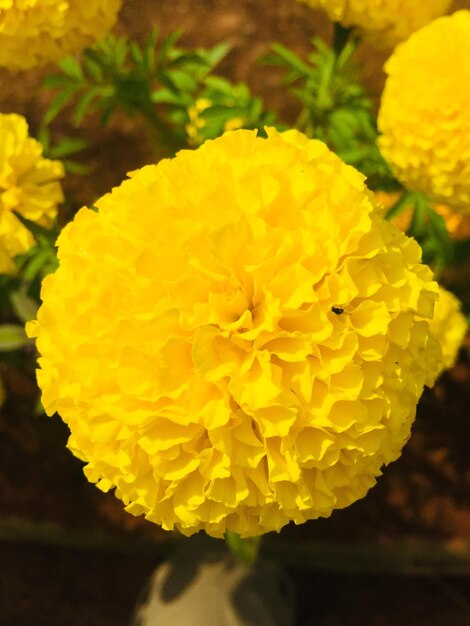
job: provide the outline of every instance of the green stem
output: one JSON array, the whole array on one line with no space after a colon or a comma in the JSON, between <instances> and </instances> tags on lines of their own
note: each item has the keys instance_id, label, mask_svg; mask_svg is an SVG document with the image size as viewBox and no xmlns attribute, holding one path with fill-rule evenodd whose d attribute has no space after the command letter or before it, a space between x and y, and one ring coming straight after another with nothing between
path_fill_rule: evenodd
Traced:
<instances>
[{"instance_id":1,"label":"green stem","mask_svg":"<svg viewBox=\"0 0 470 626\"><path fill-rule=\"evenodd\" d=\"M178 140L176 136L160 119L156 114L153 107L140 107L140 111L146 122L148 130L159 157L173 157L177 151L183 148L183 146Z\"/></svg>"},{"instance_id":2,"label":"green stem","mask_svg":"<svg viewBox=\"0 0 470 626\"><path fill-rule=\"evenodd\" d=\"M351 28L347 28L343 27L340 23L336 22L334 24L334 29L332 47L337 61L341 53L345 47L347 43L352 30Z\"/></svg>"},{"instance_id":3,"label":"green stem","mask_svg":"<svg viewBox=\"0 0 470 626\"><path fill-rule=\"evenodd\" d=\"M239 534L232 531L226 531L225 538L226 542L229 549L236 558L240 561L250 565L256 562L258 555L261 541L261 537L253 537L242 539Z\"/></svg>"}]
</instances>

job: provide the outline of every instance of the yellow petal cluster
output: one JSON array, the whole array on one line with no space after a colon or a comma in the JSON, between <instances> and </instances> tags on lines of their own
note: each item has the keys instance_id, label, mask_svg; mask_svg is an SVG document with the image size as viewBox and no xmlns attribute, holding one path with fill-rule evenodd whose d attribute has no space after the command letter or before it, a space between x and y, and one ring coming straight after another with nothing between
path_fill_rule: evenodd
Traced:
<instances>
[{"instance_id":1,"label":"yellow petal cluster","mask_svg":"<svg viewBox=\"0 0 470 626\"><path fill-rule=\"evenodd\" d=\"M440 286L439 289L439 299L435 307L434 317L430 323L430 327L431 331L441 345L442 353L442 365L439 373L452 367L455 363L458 353L466 334L468 327L467 321L461 310L462 306L458 298L453 294Z\"/></svg>"},{"instance_id":2,"label":"yellow petal cluster","mask_svg":"<svg viewBox=\"0 0 470 626\"><path fill-rule=\"evenodd\" d=\"M429 323L417 317L432 317L437 291L430 269L420 263L420 247L374 211L375 200L364 184L364 177L333 154L323 143L291 130L282 134L268 128L268 139L257 137L255 131L238 130L131 174L131 178L96 203L97 212L83 207L58 238L60 268L44 280L38 319L27 327L40 352L38 379L47 414L58 411L71 430L68 447L86 463L85 475L104 490L114 487L130 512L189 535L201 529L218 538L228 529L250 537L332 513L365 495L385 465L396 458L407 440L423 384L432 384L440 361L439 345L429 335Z\"/></svg>"},{"instance_id":3,"label":"yellow petal cluster","mask_svg":"<svg viewBox=\"0 0 470 626\"><path fill-rule=\"evenodd\" d=\"M58 61L68 54L79 52L85 47L104 37L114 24L122 0L0 0L0 66L12 69L26 69Z\"/></svg>"},{"instance_id":4,"label":"yellow petal cluster","mask_svg":"<svg viewBox=\"0 0 470 626\"><path fill-rule=\"evenodd\" d=\"M398 177L409 189L423 192L435 200L454 208L464 214L470 214L470 89L470 11L464 10L455 13L451 16L439 18L412 35L410 39L397 48L384 67L388 75L382 99L378 119L379 130L382 134L379 140L380 149Z\"/></svg>"},{"instance_id":5,"label":"yellow petal cluster","mask_svg":"<svg viewBox=\"0 0 470 626\"><path fill-rule=\"evenodd\" d=\"M57 213L57 205L64 200L60 180L64 175L62 162L45 159L42 155L43 148L39 142L28 136L28 126L24 117L16 114L0 114L0 273L8 273L14 271L13 257L26 251L33 245L34 239L31 233L20 220L17 214L46 228L50 227Z\"/></svg>"},{"instance_id":6,"label":"yellow petal cluster","mask_svg":"<svg viewBox=\"0 0 470 626\"><path fill-rule=\"evenodd\" d=\"M453 0L299 0L314 8L323 9L331 20L340 23L346 27L359 27L374 43L383 47L393 48L397 43L406 39L415 31L436 18L446 13Z\"/></svg>"}]
</instances>

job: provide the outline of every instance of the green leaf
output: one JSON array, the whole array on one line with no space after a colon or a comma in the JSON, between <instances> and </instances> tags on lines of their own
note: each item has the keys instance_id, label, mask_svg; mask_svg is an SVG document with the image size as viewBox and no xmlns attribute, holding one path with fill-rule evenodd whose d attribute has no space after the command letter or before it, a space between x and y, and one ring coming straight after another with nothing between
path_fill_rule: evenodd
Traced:
<instances>
[{"instance_id":1,"label":"green leaf","mask_svg":"<svg viewBox=\"0 0 470 626\"><path fill-rule=\"evenodd\" d=\"M158 40L159 34L157 29L152 29L144 48L144 53L143 62L147 72L150 75L152 75L155 69L155 57L156 45Z\"/></svg>"},{"instance_id":2,"label":"green leaf","mask_svg":"<svg viewBox=\"0 0 470 626\"><path fill-rule=\"evenodd\" d=\"M49 106L43 119L43 124L49 125L66 105L70 100L76 92L78 87L75 84L65 89L57 95Z\"/></svg>"},{"instance_id":3,"label":"green leaf","mask_svg":"<svg viewBox=\"0 0 470 626\"><path fill-rule=\"evenodd\" d=\"M385 216L386 220L391 220L401 214L405 208L411 204L412 199L409 193L405 191L400 197L387 212Z\"/></svg>"},{"instance_id":4,"label":"green leaf","mask_svg":"<svg viewBox=\"0 0 470 626\"><path fill-rule=\"evenodd\" d=\"M24 289L21 289L10 294L10 300L15 313L21 321L25 323L36 318L38 307L37 302L32 298L26 294Z\"/></svg>"},{"instance_id":5,"label":"green leaf","mask_svg":"<svg viewBox=\"0 0 470 626\"><path fill-rule=\"evenodd\" d=\"M139 66L143 64L143 60L144 58L143 53L138 45L135 41L131 41L129 47L130 54L131 58L135 64L135 65Z\"/></svg>"},{"instance_id":6,"label":"green leaf","mask_svg":"<svg viewBox=\"0 0 470 626\"><path fill-rule=\"evenodd\" d=\"M306 64L297 54L280 44L274 43L271 47L276 54L274 55L268 55L264 58L264 62L270 64L281 65L285 64L297 70L302 75L313 77L316 75L313 68Z\"/></svg>"},{"instance_id":7,"label":"green leaf","mask_svg":"<svg viewBox=\"0 0 470 626\"><path fill-rule=\"evenodd\" d=\"M26 335L23 326L10 324L0 325L0 352L5 352L15 350L23 347L31 342Z\"/></svg>"},{"instance_id":8,"label":"green leaf","mask_svg":"<svg viewBox=\"0 0 470 626\"><path fill-rule=\"evenodd\" d=\"M42 83L44 87L49 89L65 87L71 85L71 84L76 85L77 81L69 76L63 75L57 74L59 75L50 75L46 76Z\"/></svg>"},{"instance_id":9,"label":"green leaf","mask_svg":"<svg viewBox=\"0 0 470 626\"><path fill-rule=\"evenodd\" d=\"M189 94L183 93L176 93L166 88L162 88L154 90L151 94L151 101L155 103L170 104L178 106L182 106L186 108L190 106L193 102L193 98Z\"/></svg>"},{"instance_id":10,"label":"green leaf","mask_svg":"<svg viewBox=\"0 0 470 626\"><path fill-rule=\"evenodd\" d=\"M79 175L81 176L89 174L93 169L91 166L84 164L71 160L63 160L62 162L66 173L74 175Z\"/></svg>"},{"instance_id":11,"label":"green leaf","mask_svg":"<svg viewBox=\"0 0 470 626\"><path fill-rule=\"evenodd\" d=\"M166 38L163 41L158 58L157 63L157 67L161 66L164 60L166 60L170 53L173 47L177 40L181 37L182 33L182 29L178 29L172 33Z\"/></svg>"},{"instance_id":12,"label":"green leaf","mask_svg":"<svg viewBox=\"0 0 470 626\"><path fill-rule=\"evenodd\" d=\"M227 55L231 48L230 44L226 43L221 43L206 51L208 64L213 68Z\"/></svg>"},{"instance_id":13,"label":"green leaf","mask_svg":"<svg viewBox=\"0 0 470 626\"><path fill-rule=\"evenodd\" d=\"M190 75L183 71L173 70L169 73L169 77L175 87L180 90L187 92L193 92L197 87L197 81Z\"/></svg>"},{"instance_id":14,"label":"green leaf","mask_svg":"<svg viewBox=\"0 0 470 626\"><path fill-rule=\"evenodd\" d=\"M45 249L39 249L38 251L25 266L22 273L24 280L28 282L32 282L40 273L43 268L50 262L51 257L49 251Z\"/></svg>"},{"instance_id":15,"label":"green leaf","mask_svg":"<svg viewBox=\"0 0 470 626\"><path fill-rule=\"evenodd\" d=\"M454 249L453 242L449 234L444 218L431 208L429 208L427 215L429 222L431 234L437 245L439 260L442 265L447 265L452 261Z\"/></svg>"},{"instance_id":16,"label":"green leaf","mask_svg":"<svg viewBox=\"0 0 470 626\"><path fill-rule=\"evenodd\" d=\"M90 89L88 92L84 93L77 103L74 110L73 119L73 123L75 127L80 127L86 115L91 104L99 95L96 89Z\"/></svg>"},{"instance_id":17,"label":"green leaf","mask_svg":"<svg viewBox=\"0 0 470 626\"><path fill-rule=\"evenodd\" d=\"M83 74L81 66L75 58L71 56L69 56L60 61L58 64L63 73L67 76L71 77L79 82L83 82Z\"/></svg>"},{"instance_id":18,"label":"green leaf","mask_svg":"<svg viewBox=\"0 0 470 626\"><path fill-rule=\"evenodd\" d=\"M74 154L83 150L88 147L89 143L86 139L78 138L67 137L59 141L55 146L51 148L48 154L50 159L61 159L64 157Z\"/></svg>"}]
</instances>

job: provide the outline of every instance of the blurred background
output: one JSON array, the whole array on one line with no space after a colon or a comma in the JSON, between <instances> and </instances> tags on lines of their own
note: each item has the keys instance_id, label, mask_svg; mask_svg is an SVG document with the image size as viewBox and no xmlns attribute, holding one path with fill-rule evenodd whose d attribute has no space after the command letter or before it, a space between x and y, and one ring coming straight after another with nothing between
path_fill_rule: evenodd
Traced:
<instances>
[{"instance_id":1,"label":"blurred background","mask_svg":"<svg viewBox=\"0 0 470 626\"><path fill-rule=\"evenodd\" d=\"M420 402L413 434L400 459L387 468L367 497L326 520L317 520L264 537L262 551L286 567L296 586L299 626L437 626L465 626L470 624L470 540L469 465L470 344L467 338L455 367L442 375L433 390L426 390ZM0 411L0 625L5 626L121 626L128 624L138 593L154 568L182 539L126 512L112 494L103 494L83 478L82 465L66 448L67 428L58 417L48 418L37 409L38 394L34 379L34 356L29 348L13 359L0 361L7 399ZM255 96L259 96L286 123L295 121L299 105L282 86L282 71L256 62L275 40L301 55L308 54L313 35L331 39L331 25L325 17L291 0L126 0L114 32L144 42L153 26L164 36L182 28L180 43L184 48L211 47L224 40L232 47L217 72L235 82L246 82ZM127 172L157 159L142 122L117 113L105 129L96 115L87 117L80 133L91 142L78 158L92 167L87 176L70 174L63 183L69 200L62 218L65 222L80 205L89 204L123 180ZM52 97L38 88L51 68L17 75L0 70L0 112L19 112L26 117L35 136ZM386 55L364 45L360 52L363 83L370 94L380 94L384 79L381 69ZM71 134L67 108L54 120L55 133ZM453 275L450 269L446 283L468 281L469 270Z\"/></svg>"}]
</instances>

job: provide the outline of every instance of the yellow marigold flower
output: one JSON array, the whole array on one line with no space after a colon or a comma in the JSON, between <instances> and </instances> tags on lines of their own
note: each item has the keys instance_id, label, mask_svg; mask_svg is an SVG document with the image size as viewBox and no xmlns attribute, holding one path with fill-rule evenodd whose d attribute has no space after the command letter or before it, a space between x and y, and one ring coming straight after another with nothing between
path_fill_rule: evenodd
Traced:
<instances>
[{"instance_id":1,"label":"yellow marigold flower","mask_svg":"<svg viewBox=\"0 0 470 626\"><path fill-rule=\"evenodd\" d=\"M468 87L470 79L470 11L459 11L451 16L438 19L414 34L396 50L385 66L388 75L379 113L378 122L380 132L379 145L384 156L392 166L397 176L409 189L423 192L438 202L451 206L464 214L470 214L470 91Z\"/></svg>"},{"instance_id":2,"label":"yellow marigold flower","mask_svg":"<svg viewBox=\"0 0 470 626\"><path fill-rule=\"evenodd\" d=\"M68 54L79 52L85 47L104 37L114 24L122 0L0 0L0 66L16 69L28 69L51 62L56 62Z\"/></svg>"},{"instance_id":3,"label":"yellow marigold flower","mask_svg":"<svg viewBox=\"0 0 470 626\"><path fill-rule=\"evenodd\" d=\"M444 14L450 7L452 0L316 0L299 0L313 8L323 9L332 21L339 22L346 27L358 27L375 43L383 47L391 48L401 41L406 39L415 31L436 18Z\"/></svg>"},{"instance_id":4,"label":"yellow marigold flower","mask_svg":"<svg viewBox=\"0 0 470 626\"><path fill-rule=\"evenodd\" d=\"M446 205L439 204L433 206L433 209L444 218L450 236L456 241L470 238L470 214L466 215L457 212ZM388 193L380 191L374 193L383 208L382 214L385 215L388 210L397 202L400 197L400 193ZM406 231L410 225L412 214L412 207L410 204L391 221L401 230Z\"/></svg>"},{"instance_id":5,"label":"yellow marigold flower","mask_svg":"<svg viewBox=\"0 0 470 626\"><path fill-rule=\"evenodd\" d=\"M41 143L28 136L28 126L24 117L16 114L0 114L0 273L8 273L14 271L13 257L28 250L35 243L31 233L18 218L18 214L47 228L51 226L57 213L57 205L63 201L62 187L58 181L64 174L62 163L43 158Z\"/></svg>"},{"instance_id":6,"label":"yellow marigold flower","mask_svg":"<svg viewBox=\"0 0 470 626\"><path fill-rule=\"evenodd\" d=\"M194 151L181 151L176 158L143 168L97 202L98 213L83 207L58 240L60 268L44 280L38 319L27 327L40 352L38 379L47 414L58 411L70 427L69 449L86 462L85 475L104 490L114 487L130 512L189 535L201 529L218 538L228 529L249 537L330 514L364 496L386 464L397 457L410 432L416 404L425 383L431 385L440 362L439 345L430 337L428 322L417 318L432 316L437 290L430 269L420 263L420 246L376 214L373 195L365 188L364 177L333 154L323 143L293 131L281 134L269 128L266 140L247 130L232 131Z\"/></svg>"},{"instance_id":7,"label":"yellow marigold flower","mask_svg":"<svg viewBox=\"0 0 470 626\"><path fill-rule=\"evenodd\" d=\"M462 344L466 334L468 326L467 321L461 310L461 303L455 295L440 286L439 289L439 299L435 307L434 317L430 323L430 327L431 331L441 345L442 353L442 365L439 373L452 367L455 363L459 349Z\"/></svg>"}]
</instances>

